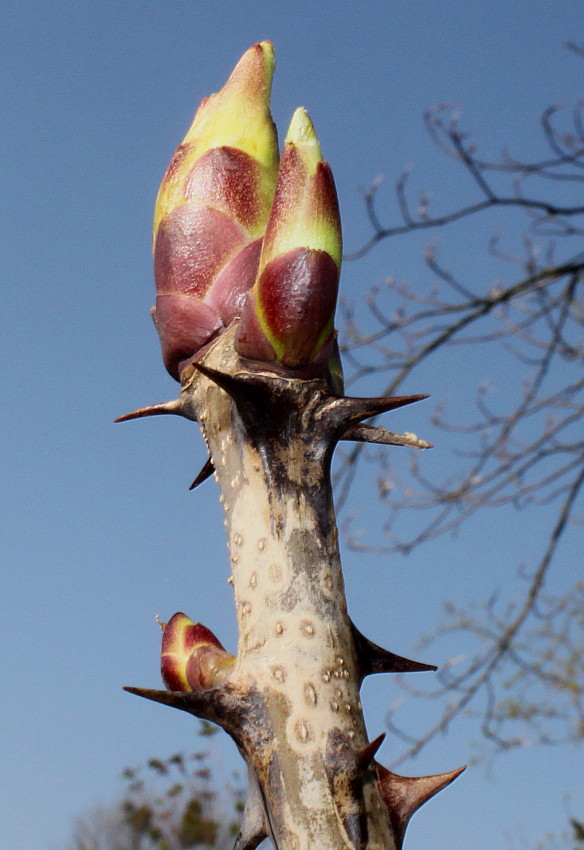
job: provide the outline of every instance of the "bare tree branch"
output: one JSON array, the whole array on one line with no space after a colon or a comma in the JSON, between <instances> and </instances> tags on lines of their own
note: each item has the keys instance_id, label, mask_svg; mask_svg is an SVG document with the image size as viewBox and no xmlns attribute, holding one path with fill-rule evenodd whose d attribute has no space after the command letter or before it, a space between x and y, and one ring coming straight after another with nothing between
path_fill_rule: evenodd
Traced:
<instances>
[{"instance_id":1,"label":"bare tree branch","mask_svg":"<svg viewBox=\"0 0 584 850\"><path fill-rule=\"evenodd\" d=\"M385 379L384 395L396 394L409 378L444 351L459 349L483 353L481 363L506 362L514 390L495 395L486 374L476 389L474 411L450 414L447 402L439 402L431 422L454 440L452 469L443 480L433 480L414 456L407 478L399 474L390 456L376 454L379 497L386 511L383 542L363 540L353 516L344 523L348 544L363 551L406 552L442 534L454 531L477 511L505 507L523 510L545 508L551 531L534 571L525 578L523 597L511 605L495 597L469 612L448 604L446 622L429 638L434 641L459 631L475 641L474 653L447 666L440 675L438 688L420 691L402 682L403 691L442 701L444 707L438 722L418 736L401 728L399 706L389 711L388 726L409 745L399 761L415 755L463 714L473 714L495 751L535 741L548 744L584 738L584 584L551 591L550 572L557 563L558 546L578 524L584 478L584 377L583 306L584 252L568 240L584 236L584 206L574 202L574 188L584 180L584 101L576 104L569 131L558 128L558 107L552 105L542 114L541 125L550 156L531 162L504 153L498 160L481 159L467 134L460 129L460 113L444 103L427 112L424 120L433 143L461 165L479 195L473 203L442 213L430 213L426 195L416 216L408 194L409 168L397 179L396 192L401 221L383 225L377 211L380 184L377 180L365 195L365 206L373 235L349 257L360 258L384 240L422 230L451 228L467 218L482 222L484 213L496 207L517 213L515 220L507 216L506 243L518 242L520 250L502 250L500 237L485 240L492 258L520 269L514 280L469 284L443 265L432 246L426 252L426 265L434 280L429 287L392 281L372 289L367 300L371 321L363 331L355 314L345 305L345 361L352 367L351 381L378 374ZM342 456L335 473L338 507L345 505L359 464L372 459L360 444ZM500 189L504 178L510 180L508 192ZM566 240L559 258L558 236ZM575 54L584 55L580 47L568 45ZM529 180L530 193L522 191Z\"/></svg>"}]
</instances>

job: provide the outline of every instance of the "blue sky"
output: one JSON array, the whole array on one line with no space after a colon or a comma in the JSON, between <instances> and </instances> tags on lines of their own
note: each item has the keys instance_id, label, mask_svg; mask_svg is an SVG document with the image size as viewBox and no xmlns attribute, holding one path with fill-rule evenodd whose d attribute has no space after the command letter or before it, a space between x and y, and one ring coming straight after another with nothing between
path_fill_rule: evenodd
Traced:
<instances>
[{"instance_id":1,"label":"blue sky","mask_svg":"<svg viewBox=\"0 0 584 850\"><path fill-rule=\"evenodd\" d=\"M282 137L295 106L308 108L337 179L347 251L358 247L369 233L359 192L381 173L388 181L381 208L388 217L396 211L390 188L405 165L414 162L413 189L434 189L437 204L454 205L468 199L471 188L429 143L421 119L426 108L446 100L462 104L465 123L493 156L507 143L527 157L543 153L537 117L548 104L580 97L582 63L563 46L582 31L580 5L536 0L493 0L488 5L452 0L250 2L191 0L51 3L4 0L1 38L2 192L0 203L4 318L1 339L4 412L1 425L2 471L2 644L5 648L0 755L4 778L0 802L0 850L63 850L74 817L116 796L121 768L198 746L190 719L123 694L122 685L158 686L159 633L153 618L183 610L211 627L232 650L236 639L221 516L213 482L193 494L186 489L205 457L201 438L189 424L171 417L113 426L114 417L137 406L174 397L177 388L161 365L158 343L148 312L153 300L150 242L153 202L162 175L201 98L220 87L243 51L256 40L272 39L278 56L272 106ZM518 540L514 514L498 517L496 539L488 518L406 560L346 552L345 565L350 609L372 638L405 655L438 620L442 599L482 599L496 586L512 585L516 565L535 556L539 527ZM474 768L412 821L407 848L518 848L566 825L566 791L575 815L583 814L584 771L571 750L526 750L504 756L489 770ZM417 280L424 240L412 238L381 245L363 261L345 265L342 292L354 304L388 275ZM414 774L452 769L470 759L469 729L463 725L402 771ZM426 384L408 390L472 398L477 362L425 374ZM450 257L481 279L491 271L474 232L461 242L455 235L442 238ZM398 695L390 678L379 677L364 690L371 735L382 732L384 711ZM392 428L413 430L432 440L428 407L419 405L392 418ZM348 509L367 506L367 524L383 523L365 476L361 476ZM575 543L562 554L574 576L578 565ZM388 763L402 745L388 739L380 758ZM220 745L226 764L237 760L227 741ZM502 224L494 215L480 225L493 232ZM437 706L426 702L418 710L430 717ZM435 450L431 464L449 462Z\"/></svg>"}]
</instances>

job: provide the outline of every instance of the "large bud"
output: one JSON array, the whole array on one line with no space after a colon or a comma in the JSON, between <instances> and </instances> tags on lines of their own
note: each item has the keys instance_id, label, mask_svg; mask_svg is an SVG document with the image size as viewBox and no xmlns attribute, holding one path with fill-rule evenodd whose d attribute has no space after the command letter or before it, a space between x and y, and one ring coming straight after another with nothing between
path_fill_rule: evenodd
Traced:
<instances>
[{"instance_id":1,"label":"large bud","mask_svg":"<svg viewBox=\"0 0 584 850\"><path fill-rule=\"evenodd\" d=\"M220 642L210 630L200 623L195 623L183 613L178 612L164 625L161 654L161 671L164 684L169 690L190 692L204 690L218 685L231 673L235 662L235 657L226 651Z\"/></svg>"},{"instance_id":2,"label":"large bud","mask_svg":"<svg viewBox=\"0 0 584 850\"><path fill-rule=\"evenodd\" d=\"M338 290L342 248L340 219L335 185L329 165L323 161L320 147L312 122L304 109L300 108L295 112L287 135L279 169L275 195L264 239L257 279L244 307L237 335L236 348L240 354L251 359L281 364L289 368L301 368L316 362L326 362L332 354L334 346L333 322Z\"/></svg>"},{"instance_id":3,"label":"large bud","mask_svg":"<svg viewBox=\"0 0 584 850\"><path fill-rule=\"evenodd\" d=\"M161 341L164 362L171 375L178 380L182 368L208 341L240 315L246 294L256 279L262 239L273 197L278 164L278 143L269 103L274 64L273 46L268 41L255 45L245 53L221 91L202 102L184 140L175 153L161 184L155 208L153 244L157 298L153 316Z\"/></svg>"}]
</instances>

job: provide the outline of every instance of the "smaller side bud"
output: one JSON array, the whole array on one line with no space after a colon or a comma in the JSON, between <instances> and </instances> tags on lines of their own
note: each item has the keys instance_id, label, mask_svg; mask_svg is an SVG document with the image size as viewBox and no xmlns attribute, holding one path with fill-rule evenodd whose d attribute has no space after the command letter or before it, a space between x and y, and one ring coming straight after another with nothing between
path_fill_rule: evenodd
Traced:
<instances>
[{"instance_id":1,"label":"smaller side bud","mask_svg":"<svg viewBox=\"0 0 584 850\"><path fill-rule=\"evenodd\" d=\"M323 159L317 136L311 121L304 109L300 108L294 113L286 139L278 173L275 195L266 230L257 278L244 307L235 344L237 350L242 356L255 360L277 363L289 368L301 368L316 363L325 363L333 353L334 341L333 323L338 291L342 249L340 219L335 185L330 167Z\"/></svg>"},{"instance_id":2,"label":"smaller side bud","mask_svg":"<svg viewBox=\"0 0 584 850\"><path fill-rule=\"evenodd\" d=\"M178 611L164 627L161 654L161 674L167 690L189 692L205 690L219 684L231 673L236 658L226 651L214 634L202 624L196 623L183 613Z\"/></svg>"}]
</instances>

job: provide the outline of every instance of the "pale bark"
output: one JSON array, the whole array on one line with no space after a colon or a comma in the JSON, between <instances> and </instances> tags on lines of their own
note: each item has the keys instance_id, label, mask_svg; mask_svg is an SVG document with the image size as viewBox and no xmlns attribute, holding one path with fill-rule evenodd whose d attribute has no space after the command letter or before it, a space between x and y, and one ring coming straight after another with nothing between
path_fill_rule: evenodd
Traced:
<instances>
[{"instance_id":1,"label":"pale bark","mask_svg":"<svg viewBox=\"0 0 584 850\"><path fill-rule=\"evenodd\" d=\"M383 400L340 398L331 394L325 379L285 375L242 362L233 351L233 328L219 338L184 377L179 401L135 413L177 413L200 422L213 463L225 516L239 634L236 668L221 685L199 693L130 690L217 722L234 738L247 764L250 778L244 822L236 844L237 850L252 850L268 835L279 850L395 850L400 847L409 817L422 803L459 773L414 779L395 776L373 761L382 737L369 744L359 694L362 677L373 672L432 669L380 649L360 635L348 618L329 474L330 459L336 443L353 430L367 440L366 431L356 423L378 411L399 405ZM392 443L383 429L371 429L371 439Z\"/></svg>"}]
</instances>

